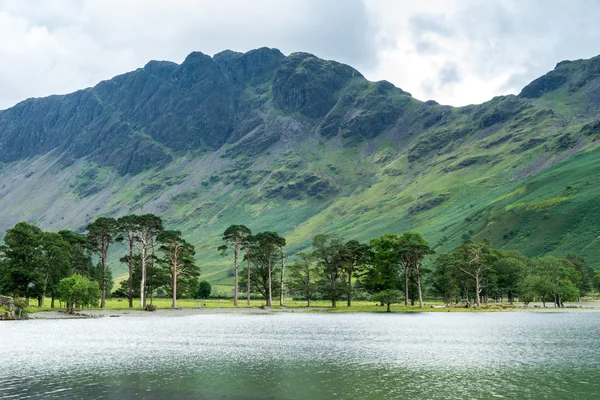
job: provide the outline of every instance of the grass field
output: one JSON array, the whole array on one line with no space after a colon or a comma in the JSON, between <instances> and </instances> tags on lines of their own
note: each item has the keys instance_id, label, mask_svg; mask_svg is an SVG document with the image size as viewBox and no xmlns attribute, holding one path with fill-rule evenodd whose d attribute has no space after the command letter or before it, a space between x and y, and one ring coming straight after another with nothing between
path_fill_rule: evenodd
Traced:
<instances>
[{"instance_id":1,"label":"grass field","mask_svg":"<svg viewBox=\"0 0 600 400\"><path fill-rule=\"evenodd\" d=\"M279 306L278 300L274 302L274 306L270 308L275 311L285 309L297 309L297 311L318 312L338 313L355 312L386 312L386 307L372 301L353 301L352 306L347 307L345 302L339 301L337 308L331 308L331 301L320 300L311 302L311 307L307 309L305 301L286 299L283 308ZM425 308L421 309L417 306L406 306L394 303L391 308L393 312L462 312L495 311L509 310L515 308L511 306L495 304L483 305L481 311L474 308L467 309L463 307L447 308L431 307L443 305L438 301L425 301ZM204 301L189 299L179 299L177 303L179 308L216 309L234 309L233 299L212 299ZM107 299L105 310L129 310L127 299ZM58 308L53 309L48 306L43 307L29 306L26 312L31 313L64 309L64 305L57 303ZM171 309L171 299L154 299L152 303L159 309ZM261 308L266 306L266 302L262 300L251 300L250 308ZM139 306L139 299L134 299L134 307L130 310L142 310ZM239 302L238 308L248 308L246 300L244 299Z\"/></svg>"}]
</instances>

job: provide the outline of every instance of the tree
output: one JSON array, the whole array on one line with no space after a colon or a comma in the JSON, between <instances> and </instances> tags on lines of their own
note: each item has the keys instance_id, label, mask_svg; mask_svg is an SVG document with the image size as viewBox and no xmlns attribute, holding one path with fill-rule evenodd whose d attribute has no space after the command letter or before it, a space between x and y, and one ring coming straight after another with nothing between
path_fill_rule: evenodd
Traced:
<instances>
[{"instance_id":1,"label":"tree","mask_svg":"<svg viewBox=\"0 0 600 400\"><path fill-rule=\"evenodd\" d=\"M400 293L398 290L390 289L380 291L373 296L374 299L387 306L386 312L391 312L391 304L399 302L400 298Z\"/></svg>"},{"instance_id":2,"label":"tree","mask_svg":"<svg viewBox=\"0 0 600 400\"><path fill-rule=\"evenodd\" d=\"M556 307L564 307L564 301L572 301L578 298L579 292L575 283L578 278L578 272L570 263L551 256L547 256L534 260L530 275L526 278L525 282L522 286L522 292L531 297L538 297L544 304L552 300Z\"/></svg>"},{"instance_id":3,"label":"tree","mask_svg":"<svg viewBox=\"0 0 600 400\"><path fill-rule=\"evenodd\" d=\"M0 277L0 289L4 292L11 294L15 297L25 297L27 306L29 303L29 298L33 291L39 287L42 280L43 276L39 267L42 262L40 248L43 232L37 227L24 222L20 222L6 232L4 239L4 245L0 246L0 250L3 254L3 271Z\"/></svg>"},{"instance_id":4,"label":"tree","mask_svg":"<svg viewBox=\"0 0 600 400\"><path fill-rule=\"evenodd\" d=\"M275 274L279 269L279 265L278 261L282 255L282 249L286 243L285 239L274 232L261 232L246 239L244 246L247 252L246 258L249 260L248 273L248 277L242 278L242 284L247 283L246 278L250 283L249 288L258 292L267 300L267 306L272 306L272 298L279 294L279 287L273 288L272 281ZM250 276L250 260L253 266L252 273Z\"/></svg>"},{"instance_id":5,"label":"tree","mask_svg":"<svg viewBox=\"0 0 600 400\"><path fill-rule=\"evenodd\" d=\"M73 313L74 304L78 304L83 307L96 305L98 300L101 295L98 282L88 280L87 278L80 275L75 274L60 281L58 289L59 295L62 301L66 302L68 312Z\"/></svg>"},{"instance_id":6,"label":"tree","mask_svg":"<svg viewBox=\"0 0 600 400\"><path fill-rule=\"evenodd\" d=\"M201 299L205 300L206 299L210 296L212 289L211 285L208 281L204 280L203 280L199 282L198 288L196 296Z\"/></svg>"},{"instance_id":7,"label":"tree","mask_svg":"<svg viewBox=\"0 0 600 400\"><path fill-rule=\"evenodd\" d=\"M129 283L128 294L129 308L133 307L133 276L134 248L139 241L140 219L137 215L128 215L123 217L122 217L117 220L119 232L125 235L124 239L127 241L128 249L128 255L127 260L129 272L129 276L128 283Z\"/></svg>"},{"instance_id":8,"label":"tree","mask_svg":"<svg viewBox=\"0 0 600 400\"><path fill-rule=\"evenodd\" d=\"M455 266L464 273L474 279L475 285L475 298L477 309L481 308L481 281L485 273L487 273L496 259L496 256L486 240L482 243L478 244L471 242L466 242L460 245L456 250L456 262Z\"/></svg>"},{"instance_id":9,"label":"tree","mask_svg":"<svg viewBox=\"0 0 600 400\"><path fill-rule=\"evenodd\" d=\"M400 286L400 265L398 256L399 242L399 236L395 234L385 234L377 238L370 239L370 248L367 254L368 260L368 267L366 272L361 278L365 287L369 293L374 294L384 290L391 289L397 290ZM406 293L409 288L405 287Z\"/></svg>"},{"instance_id":10,"label":"tree","mask_svg":"<svg viewBox=\"0 0 600 400\"><path fill-rule=\"evenodd\" d=\"M172 308L177 308L177 284L180 276L192 276L197 277L199 273L198 269L195 265L195 260L193 257L195 253L194 246L183 239L180 231L168 230L164 230L159 233L156 240L161 244L160 249L164 254L171 267L172 279Z\"/></svg>"},{"instance_id":11,"label":"tree","mask_svg":"<svg viewBox=\"0 0 600 400\"><path fill-rule=\"evenodd\" d=\"M229 246L233 247L234 261L234 306L238 307L238 294L239 290L238 283L239 252L245 238L251 235L251 230L244 225L231 225L224 231L223 236L224 245L220 246L218 249L224 256Z\"/></svg>"},{"instance_id":12,"label":"tree","mask_svg":"<svg viewBox=\"0 0 600 400\"><path fill-rule=\"evenodd\" d=\"M314 237L312 244L314 249L312 256L316 262L321 276L321 289L331 300L333 308L337 307L337 300L340 294L344 290L343 286L340 291L340 280L345 279L344 260L345 252L344 245L339 239L333 238L329 235L318 234Z\"/></svg>"},{"instance_id":13,"label":"tree","mask_svg":"<svg viewBox=\"0 0 600 400\"><path fill-rule=\"evenodd\" d=\"M265 231L267 232L261 232L254 236L257 251L265 257L268 276L267 279L268 285L267 302L267 306L272 306L272 297L273 292L272 285L272 279L274 264L274 255L286 245L286 240L274 232Z\"/></svg>"},{"instance_id":14,"label":"tree","mask_svg":"<svg viewBox=\"0 0 600 400\"><path fill-rule=\"evenodd\" d=\"M565 256L564 260L568 262L578 273L578 278L576 284L579 291L580 296L585 295L593 290L593 286L594 270L587 262L584 258L576 254L570 253Z\"/></svg>"},{"instance_id":15,"label":"tree","mask_svg":"<svg viewBox=\"0 0 600 400\"><path fill-rule=\"evenodd\" d=\"M140 307L145 308L147 303L146 299L147 295L147 264L157 235L163 228L161 218L153 214L146 214L138 217L139 228L138 235L138 240L141 251L141 269L140 292Z\"/></svg>"},{"instance_id":16,"label":"tree","mask_svg":"<svg viewBox=\"0 0 600 400\"><path fill-rule=\"evenodd\" d=\"M86 235L76 232L68 230L62 230L58 232L64 240L70 244L71 248L70 260L72 273L81 275L89 278L93 267L92 258Z\"/></svg>"},{"instance_id":17,"label":"tree","mask_svg":"<svg viewBox=\"0 0 600 400\"><path fill-rule=\"evenodd\" d=\"M100 282L101 290L101 308L105 308L107 286L108 264L108 254L110 245L114 240L118 232L118 226L117 222L114 218L100 217L86 227L88 232L87 236L87 240L91 248L97 253L98 253L101 259L103 275Z\"/></svg>"},{"instance_id":18,"label":"tree","mask_svg":"<svg viewBox=\"0 0 600 400\"><path fill-rule=\"evenodd\" d=\"M246 278L247 282L246 281L247 287L247 305L250 306L251 304L251 281L252 283L251 276L251 252L255 244L254 236L248 235L243 239L241 249L245 251L244 259L247 263L247 268L246 272L247 274Z\"/></svg>"},{"instance_id":19,"label":"tree","mask_svg":"<svg viewBox=\"0 0 600 400\"><path fill-rule=\"evenodd\" d=\"M600 269L597 269L595 272L593 277L592 280L594 287L597 291L600 291Z\"/></svg>"},{"instance_id":20,"label":"tree","mask_svg":"<svg viewBox=\"0 0 600 400\"><path fill-rule=\"evenodd\" d=\"M443 254L438 257L434 263L434 270L429 279L430 284L433 291L443 297L445 305L450 305L452 301L458 297L460 290L454 271L455 260L453 254Z\"/></svg>"},{"instance_id":21,"label":"tree","mask_svg":"<svg viewBox=\"0 0 600 400\"><path fill-rule=\"evenodd\" d=\"M53 300L58 293L58 286L61 279L71 275L71 262L70 258L71 252L71 247L69 243L64 240L60 234L51 232L42 232L40 244L41 257L39 266L42 277L39 287L40 291L38 299L40 308L44 306L47 293L51 293Z\"/></svg>"},{"instance_id":22,"label":"tree","mask_svg":"<svg viewBox=\"0 0 600 400\"><path fill-rule=\"evenodd\" d=\"M293 292L302 295L307 302L307 307L310 307L311 300L318 288L318 284L316 281L318 270L316 266L312 255L304 253L297 253L296 255L299 259L296 263L292 264L288 267L289 273L288 285Z\"/></svg>"},{"instance_id":23,"label":"tree","mask_svg":"<svg viewBox=\"0 0 600 400\"><path fill-rule=\"evenodd\" d=\"M527 273L527 258L521 255L519 252L512 251L510 252L502 252L497 260L494 262L493 267L497 277L497 281L498 289L503 296L504 292L507 296L509 303L512 304L519 289L519 285L523 280Z\"/></svg>"},{"instance_id":24,"label":"tree","mask_svg":"<svg viewBox=\"0 0 600 400\"><path fill-rule=\"evenodd\" d=\"M357 277L357 273L363 272L361 267L365 265L367 254L369 250L369 246L361 243L355 240L349 240L344 246L344 253L345 271L347 275L347 307L351 306L353 292L352 279L353 277Z\"/></svg>"},{"instance_id":25,"label":"tree","mask_svg":"<svg viewBox=\"0 0 600 400\"><path fill-rule=\"evenodd\" d=\"M419 307L424 308L421 281L421 271L420 266L424 257L435 253L429 246L426 240L422 237L420 233L414 232L406 232L400 236L398 243L399 247L398 251L400 260L404 267L405 279L405 287L408 288L408 275L410 271L416 278L417 287L419 299ZM407 300L406 294L409 290L405 290L405 300Z\"/></svg>"}]
</instances>

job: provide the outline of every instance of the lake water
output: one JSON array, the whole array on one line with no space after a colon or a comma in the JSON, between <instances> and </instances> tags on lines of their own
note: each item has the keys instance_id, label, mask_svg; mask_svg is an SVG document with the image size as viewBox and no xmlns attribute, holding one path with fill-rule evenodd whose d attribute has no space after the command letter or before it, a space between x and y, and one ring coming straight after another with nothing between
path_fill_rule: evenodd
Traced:
<instances>
[{"instance_id":1,"label":"lake water","mask_svg":"<svg viewBox=\"0 0 600 400\"><path fill-rule=\"evenodd\" d=\"M405 314L330 314L204 315L180 317L153 316L144 318L125 317L78 320L35 320L0 323L0 398L29 399L407 399L489 399L494 398L527 399L600 399L600 312L581 312L437 313Z\"/></svg>"}]
</instances>

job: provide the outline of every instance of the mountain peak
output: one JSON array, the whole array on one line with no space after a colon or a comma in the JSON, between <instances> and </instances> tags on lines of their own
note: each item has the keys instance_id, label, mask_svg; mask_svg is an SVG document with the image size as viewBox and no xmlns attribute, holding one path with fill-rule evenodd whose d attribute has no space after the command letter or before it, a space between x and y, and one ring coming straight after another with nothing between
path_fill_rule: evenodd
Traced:
<instances>
[{"instance_id":1,"label":"mountain peak","mask_svg":"<svg viewBox=\"0 0 600 400\"><path fill-rule=\"evenodd\" d=\"M596 79L600 76L600 55L590 59L571 60L566 60L559 62L553 70L542 76L536 79L522 89L519 96L523 98L539 98L560 89L565 91L568 96L572 95L587 86L591 84L592 88L589 88L593 93L592 97L595 103L599 102L598 95L600 95L600 80Z\"/></svg>"}]
</instances>

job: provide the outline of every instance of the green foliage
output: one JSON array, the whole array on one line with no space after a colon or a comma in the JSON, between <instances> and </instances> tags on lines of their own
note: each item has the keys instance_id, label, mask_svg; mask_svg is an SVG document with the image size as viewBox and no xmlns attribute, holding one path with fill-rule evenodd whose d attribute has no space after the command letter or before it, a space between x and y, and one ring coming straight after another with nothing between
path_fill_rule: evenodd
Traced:
<instances>
[{"instance_id":1,"label":"green foliage","mask_svg":"<svg viewBox=\"0 0 600 400\"><path fill-rule=\"evenodd\" d=\"M180 65L159 61L91 88L66 96L28 100L4 112L0 127L0 163L7 188L1 215L6 222L26 218L40 225L81 230L95 216L79 212L58 214L55 204L67 204L75 210L93 210L97 215L116 216L125 211L157 210L166 217L169 228L182 230L206 266L202 274L214 284L232 286L229 262L218 257L219 235L229 226L243 221L254 228L285 233L290 254L308 250L316 231L363 242L388 232L421 231L439 252L450 252L464 240L480 241L486 237L503 250L518 250L531 258L550 254L561 258L572 251L582 255L593 267L600 262L598 234L600 207L597 203L600 171L597 110L598 58L558 64L555 70L528 85L519 96L500 96L482 104L463 107L442 106L433 101L421 102L387 82L368 82L353 68L301 52L285 56L275 49L259 49L243 54L191 55ZM107 261L116 276L126 273L129 264L117 265L118 256L111 255ZM81 266L75 271L84 275L90 264L85 258L86 249L78 248ZM36 166L55 161L49 151L60 149L57 168L46 169ZM21 168L12 168L13 162L34 159L24 178ZM52 114L54 124L43 122ZM57 192L53 186L68 188Z\"/></svg>"},{"instance_id":2,"label":"green foliage","mask_svg":"<svg viewBox=\"0 0 600 400\"><path fill-rule=\"evenodd\" d=\"M373 299L382 303L387 306L387 312L391 312L391 304L397 303L401 300L401 295L400 291L393 289L387 289L379 292L373 295Z\"/></svg>"},{"instance_id":3,"label":"green foliage","mask_svg":"<svg viewBox=\"0 0 600 400\"><path fill-rule=\"evenodd\" d=\"M288 272L287 285L292 294L297 294L307 301L307 307L310 307L311 300L315 295L318 290L318 270L312 255L304 253L298 253L297 256L299 260L295 263L288 266Z\"/></svg>"},{"instance_id":4,"label":"green foliage","mask_svg":"<svg viewBox=\"0 0 600 400\"><path fill-rule=\"evenodd\" d=\"M211 284L207 281L202 279L199 283L197 292L195 297L201 299L207 299L209 298L211 294L212 288Z\"/></svg>"},{"instance_id":5,"label":"green foliage","mask_svg":"<svg viewBox=\"0 0 600 400\"><path fill-rule=\"evenodd\" d=\"M96 306L101 295L98 282L89 280L82 276L76 274L61 280L58 287L59 297L67 304L68 311L72 313L73 309L76 304L82 307Z\"/></svg>"}]
</instances>

